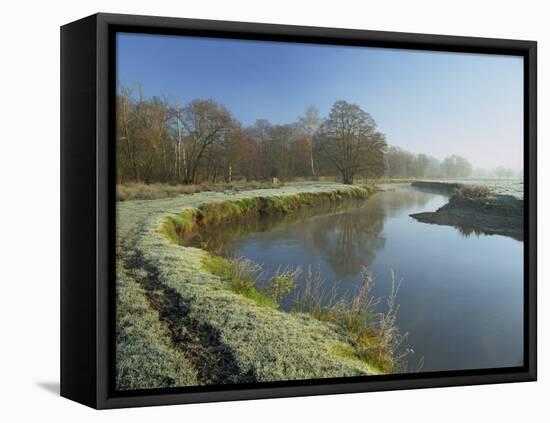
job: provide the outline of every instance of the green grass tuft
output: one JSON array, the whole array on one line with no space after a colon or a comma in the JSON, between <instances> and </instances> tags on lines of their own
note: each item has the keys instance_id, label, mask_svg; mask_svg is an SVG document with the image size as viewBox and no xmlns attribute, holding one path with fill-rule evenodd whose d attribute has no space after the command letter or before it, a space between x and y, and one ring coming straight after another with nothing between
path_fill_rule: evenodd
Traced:
<instances>
[{"instance_id":1,"label":"green grass tuft","mask_svg":"<svg viewBox=\"0 0 550 423\"><path fill-rule=\"evenodd\" d=\"M209 255L202 259L203 268L212 274L219 277L226 285L231 290L253 301L260 307L265 307L276 308L277 304L267 295L259 291L256 287L256 281L261 270L260 267L249 260L243 259L235 259L231 260L216 256Z\"/></svg>"},{"instance_id":2,"label":"green grass tuft","mask_svg":"<svg viewBox=\"0 0 550 423\"><path fill-rule=\"evenodd\" d=\"M172 241L172 242L177 243L189 237L197 227L197 217L200 212L196 209L188 209L178 215L165 217L164 221L160 228L160 233L164 235Z\"/></svg>"},{"instance_id":3,"label":"green grass tuft","mask_svg":"<svg viewBox=\"0 0 550 423\"><path fill-rule=\"evenodd\" d=\"M216 276L226 279L230 277L234 270L234 266L232 262L228 259L219 256L209 255L202 260L203 266L207 271Z\"/></svg>"}]
</instances>

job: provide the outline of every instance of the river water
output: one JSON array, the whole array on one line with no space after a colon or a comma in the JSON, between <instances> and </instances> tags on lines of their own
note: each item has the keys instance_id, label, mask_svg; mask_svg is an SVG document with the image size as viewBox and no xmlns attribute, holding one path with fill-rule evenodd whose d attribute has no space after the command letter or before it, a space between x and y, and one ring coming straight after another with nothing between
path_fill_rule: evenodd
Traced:
<instances>
[{"instance_id":1,"label":"river water","mask_svg":"<svg viewBox=\"0 0 550 423\"><path fill-rule=\"evenodd\" d=\"M523 362L523 243L503 236L467 235L455 228L421 223L410 217L411 213L436 210L447 202L447 197L436 193L418 191L408 186L400 185L376 194L368 200L355 202L339 209L310 210L291 217L264 219L231 226L206 236L211 240L211 248L228 257L244 257L262 265L264 273L275 273L279 267L292 266L321 271L325 290L333 289L337 297L354 295L361 281L361 271L364 265L373 276L375 281L374 296L386 297L390 291L392 269L400 285L397 300L400 305L397 322L401 332L408 333L405 346L415 351L408 359L411 370L423 362L421 372L521 366ZM305 275L297 280L297 289L281 304L284 309L292 309L297 294L305 282ZM384 311L383 301L379 311Z\"/></svg>"}]
</instances>

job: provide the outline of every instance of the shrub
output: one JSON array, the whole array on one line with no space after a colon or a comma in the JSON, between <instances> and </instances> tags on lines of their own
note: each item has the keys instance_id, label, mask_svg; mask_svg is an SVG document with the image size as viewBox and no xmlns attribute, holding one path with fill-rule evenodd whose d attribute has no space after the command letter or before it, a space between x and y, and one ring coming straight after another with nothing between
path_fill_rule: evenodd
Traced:
<instances>
[{"instance_id":1,"label":"shrub","mask_svg":"<svg viewBox=\"0 0 550 423\"><path fill-rule=\"evenodd\" d=\"M486 186L480 185L467 185L459 188L455 191L458 196L466 198L473 199L486 198L493 195L493 191Z\"/></svg>"}]
</instances>

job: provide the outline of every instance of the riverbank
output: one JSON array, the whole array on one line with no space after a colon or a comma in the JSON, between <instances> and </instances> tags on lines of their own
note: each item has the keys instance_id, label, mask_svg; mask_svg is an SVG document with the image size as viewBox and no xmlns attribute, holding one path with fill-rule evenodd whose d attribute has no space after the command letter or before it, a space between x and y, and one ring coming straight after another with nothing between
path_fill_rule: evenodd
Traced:
<instances>
[{"instance_id":1,"label":"riverbank","mask_svg":"<svg viewBox=\"0 0 550 423\"><path fill-rule=\"evenodd\" d=\"M231 383L260 382L365 375L380 373L380 369L355 353L356 344L341 327L329 321L321 321L306 313L287 313L253 300L228 289L222 278L211 273L203 264L210 255L204 250L179 245L175 242L196 225L226 221L236 214L286 212L320 201L341 201L346 198L366 198L374 191L370 188L318 183L231 193L207 192L157 200L138 200L117 202L117 389L127 389Z\"/></svg>"},{"instance_id":2,"label":"riverbank","mask_svg":"<svg viewBox=\"0 0 550 423\"><path fill-rule=\"evenodd\" d=\"M416 182L410 185L417 188L440 192L450 196L449 202L434 212L427 212L411 214L411 216L420 222L443 225L448 225L456 227L465 234L478 233L503 235L519 240L523 240L523 201L511 195L492 194L490 190L476 189L482 192L469 196L468 190L476 191L475 187L469 189L467 185L462 184L438 182Z\"/></svg>"}]
</instances>

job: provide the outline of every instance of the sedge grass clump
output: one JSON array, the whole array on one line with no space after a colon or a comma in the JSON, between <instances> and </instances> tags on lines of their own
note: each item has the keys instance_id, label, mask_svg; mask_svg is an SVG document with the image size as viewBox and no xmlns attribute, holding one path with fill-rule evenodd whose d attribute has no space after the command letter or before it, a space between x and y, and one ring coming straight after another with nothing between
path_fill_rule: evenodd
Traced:
<instances>
[{"instance_id":1,"label":"sedge grass clump","mask_svg":"<svg viewBox=\"0 0 550 423\"><path fill-rule=\"evenodd\" d=\"M261 267L249 260L241 258L237 259L228 259L218 256L213 256L209 255L203 259L202 263L204 268L212 274L219 277L225 283L228 288L236 293L254 301L258 305L264 307L276 308L276 303L267 295L257 289L256 286L261 274Z\"/></svg>"},{"instance_id":2,"label":"sedge grass clump","mask_svg":"<svg viewBox=\"0 0 550 423\"><path fill-rule=\"evenodd\" d=\"M221 278L229 289L247 298L251 299L259 305L273 308L277 308L282 299L286 297L295 287L295 281L302 271L298 268L295 269L287 268L283 270L279 269L271 279L266 288L262 289L258 287L259 281L266 278L261 266L245 258L228 259L218 256L211 255L204 258L202 262L205 269L210 273Z\"/></svg>"},{"instance_id":3,"label":"sedge grass clump","mask_svg":"<svg viewBox=\"0 0 550 423\"><path fill-rule=\"evenodd\" d=\"M232 274L234 268L233 263L229 260L219 256L209 255L202 260L203 267L210 273L223 279L228 279Z\"/></svg>"},{"instance_id":4,"label":"sedge grass clump","mask_svg":"<svg viewBox=\"0 0 550 423\"><path fill-rule=\"evenodd\" d=\"M362 273L362 283L355 295L350 299L335 300L336 296L334 288L328 293L322 287L322 280L319 270L314 274L310 270L306 279L305 289L298 297L296 311L307 313L321 321L332 323L341 329L353 348L353 355L384 373L394 372L403 366L403 359L412 351L407 349L403 353L398 350L407 335L400 332L396 324L397 312L399 307L396 301L398 288L392 271L391 291L386 301L386 313L377 312L377 308L382 299L371 296L374 285L373 278L365 268ZM346 355L351 354L346 349Z\"/></svg>"},{"instance_id":5,"label":"sedge grass clump","mask_svg":"<svg viewBox=\"0 0 550 423\"><path fill-rule=\"evenodd\" d=\"M361 285L356 294L349 300L343 299L335 303L327 310L328 314L329 320L336 323L344 329L351 336L354 343L357 343L364 336L371 334L375 325L376 314L375 311L376 307L381 300L372 296L371 292L374 286L373 278L365 270L363 274L363 280Z\"/></svg>"},{"instance_id":6,"label":"sedge grass clump","mask_svg":"<svg viewBox=\"0 0 550 423\"><path fill-rule=\"evenodd\" d=\"M293 269L287 268L283 270L278 269L272 280L268 289L269 295L273 302L279 304L289 293L293 291L296 285L296 280L302 272L300 268Z\"/></svg>"},{"instance_id":7,"label":"sedge grass clump","mask_svg":"<svg viewBox=\"0 0 550 423\"><path fill-rule=\"evenodd\" d=\"M319 268L313 273L311 267L309 267L304 287L296 298L296 311L309 314L319 320L323 320L326 315L327 304L331 304L334 297L334 292L329 298L326 291L322 287L322 280Z\"/></svg>"},{"instance_id":8,"label":"sedge grass clump","mask_svg":"<svg viewBox=\"0 0 550 423\"><path fill-rule=\"evenodd\" d=\"M228 281L231 287L231 289L240 294L245 294L253 290L256 290L255 286L261 272L261 266L248 259L241 258L231 260L232 265L230 277Z\"/></svg>"},{"instance_id":9,"label":"sedge grass clump","mask_svg":"<svg viewBox=\"0 0 550 423\"><path fill-rule=\"evenodd\" d=\"M486 186L482 185L468 185L461 187L456 190L456 195L460 197L471 199L480 199L489 197L494 194L492 190Z\"/></svg>"},{"instance_id":10,"label":"sedge grass clump","mask_svg":"<svg viewBox=\"0 0 550 423\"><path fill-rule=\"evenodd\" d=\"M357 340L356 347L358 356L366 358L371 363L383 371L394 372L398 370L405 371L404 358L411 353L413 349L407 348L401 351L400 347L407 337L408 333L401 333L396 324L399 305L397 302L397 296L400 284L396 282L393 270L391 273L391 288L386 300L386 311L382 313L377 313L372 332L367 331Z\"/></svg>"}]
</instances>

